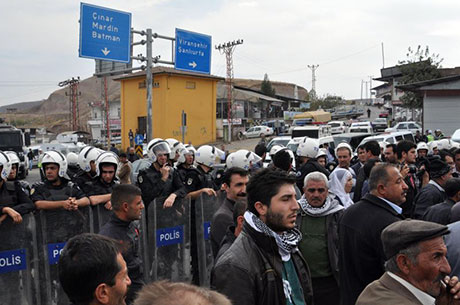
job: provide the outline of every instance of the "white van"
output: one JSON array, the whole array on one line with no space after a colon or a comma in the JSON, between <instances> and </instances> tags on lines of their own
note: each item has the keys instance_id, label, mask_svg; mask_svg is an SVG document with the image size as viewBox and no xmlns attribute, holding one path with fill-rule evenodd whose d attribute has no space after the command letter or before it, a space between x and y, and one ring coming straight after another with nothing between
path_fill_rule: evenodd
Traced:
<instances>
[{"instance_id":1,"label":"white van","mask_svg":"<svg viewBox=\"0 0 460 305\"><path fill-rule=\"evenodd\" d=\"M324 137L331 136L331 126L329 125L309 125L307 126L297 127L292 130L292 138L305 137L313 138L318 139Z\"/></svg>"},{"instance_id":2,"label":"white van","mask_svg":"<svg viewBox=\"0 0 460 305\"><path fill-rule=\"evenodd\" d=\"M360 144L361 145L369 141L376 140L374 141L381 142L385 142L389 144L396 144L400 141L403 140L407 140L412 142L415 143L415 139L413 135L410 131L405 131L403 132L396 132L384 133L374 136L367 137L362 140Z\"/></svg>"}]
</instances>

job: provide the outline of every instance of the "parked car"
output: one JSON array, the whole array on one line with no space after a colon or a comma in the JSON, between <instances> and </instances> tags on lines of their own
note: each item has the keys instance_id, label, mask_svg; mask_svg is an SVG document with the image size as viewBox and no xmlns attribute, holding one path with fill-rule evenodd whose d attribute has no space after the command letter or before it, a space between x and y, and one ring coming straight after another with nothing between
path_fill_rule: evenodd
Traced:
<instances>
[{"instance_id":1,"label":"parked car","mask_svg":"<svg viewBox=\"0 0 460 305\"><path fill-rule=\"evenodd\" d=\"M336 146L340 143L348 143L355 151L358 146L363 139L373 135L370 133L344 133L346 134L334 135L333 138Z\"/></svg>"},{"instance_id":2,"label":"parked car","mask_svg":"<svg viewBox=\"0 0 460 305\"><path fill-rule=\"evenodd\" d=\"M291 136L278 136L280 137L276 137L269 141L269 142L267 145L267 152L269 152L274 145L280 145L286 147L290 140L291 140Z\"/></svg>"},{"instance_id":3,"label":"parked car","mask_svg":"<svg viewBox=\"0 0 460 305\"><path fill-rule=\"evenodd\" d=\"M270 120L272 121L263 122L262 125L265 126L271 127L276 135L284 133L286 130L285 124L284 120Z\"/></svg>"},{"instance_id":4,"label":"parked car","mask_svg":"<svg viewBox=\"0 0 460 305\"><path fill-rule=\"evenodd\" d=\"M422 129L420 125L418 123L411 121L407 121L405 122L400 122L393 127L385 129L385 132L407 131L411 131L414 136L418 130L421 134L422 133Z\"/></svg>"},{"instance_id":5,"label":"parked car","mask_svg":"<svg viewBox=\"0 0 460 305\"><path fill-rule=\"evenodd\" d=\"M360 144L361 145L369 141L374 140L378 142L385 142L391 144L395 144L402 140L407 140L415 143L415 139L413 135L410 131L404 131L400 132L383 133L379 135L374 136L370 136L363 139Z\"/></svg>"},{"instance_id":6,"label":"parked car","mask_svg":"<svg viewBox=\"0 0 460 305\"><path fill-rule=\"evenodd\" d=\"M358 132L359 133L373 133L373 128L370 122L368 121L363 121L365 122L360 122L352 123L351 127L349 128L349 132L352 133Z\"/></svg>"},{"instance_id":7,"label":"parked car","mask_svg":"<svg viewBox=\"0 0 460 305\"><path fill-rule=\"evenodd\" d=\"M331 121L327 124L331 126L331 133L333 134L337 134L346 133L347 131L347 126L344 121Z\"/></svg>"},{"instance_id":8,"label":"parked car","mask_svg":"<svg viewBox=\"0 0 460 305\"><path fill-rule=\"evenodd\" d=\"M387 119L385 118L377 118L373 120L372 123L371 122L374 132L385 131L386 127L387 129L388 127Z\"/></svg>"},{"instance_id":9,"label":"parked car","mask_svg":"<svg viewBox=\"0 0 460 305\"><path fill-rule=\"evenodd\" d=\"M388 118L389 116L389 111L385 110L386 111L382 111L379 115L379 118Z\"/></svg>"},{"instance_id":10,"label":"parked car","mask_svg":"<svg viewBox=\"0 0 460 305\"><path fill-rule=\"evenodd\" d=\"M260 137L263 135L267 136L272 135L273 135L274 132L272 128L267 126L254 126L243 132L243 137L248 138Z\"/></svg>"},{"instance_id":11,"label":"parked car","mask_svg":"<svg viewBox=\"0 0 460 305\"><path fill-rule=\"evenodd\" d=\"M293 128L292 133L291 132L292 138L304 137L306 136L312 138L321 138L327 136L331 136L331 128L328 124L326 125L311 125Z\"/></svg>"}]
</instances>

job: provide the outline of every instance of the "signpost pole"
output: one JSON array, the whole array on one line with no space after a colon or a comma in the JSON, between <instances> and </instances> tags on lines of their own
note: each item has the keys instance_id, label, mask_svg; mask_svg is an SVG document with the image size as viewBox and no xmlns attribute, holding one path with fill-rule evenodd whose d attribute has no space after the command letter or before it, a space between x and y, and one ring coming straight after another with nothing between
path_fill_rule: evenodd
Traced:
<instances>
[{"instance_id":1,"label":"signpost pole","mask_svg":"<svg viewBox=\"0 0 460 305\"><path fill-rule=\"evenodd\" d=\"M146 73L146 77L147 99L147 128L146 132L147 142L151 140L153 135L152 117L153 113L152 108L152 85L153 81L152 72L152 44L153 40L152 29L146 29L146 41L147 39L146 48L147 62Z\"/></svg>"}]
</instances>

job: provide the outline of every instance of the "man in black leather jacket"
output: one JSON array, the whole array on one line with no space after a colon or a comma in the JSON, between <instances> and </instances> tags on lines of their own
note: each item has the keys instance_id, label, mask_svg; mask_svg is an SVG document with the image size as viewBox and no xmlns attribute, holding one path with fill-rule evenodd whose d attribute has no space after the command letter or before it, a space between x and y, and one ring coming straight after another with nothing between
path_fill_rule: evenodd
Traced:
<instances>
[{"instance_id":1,"label":"man in black leather jacket","mask_svg":"<svg viewBox=\"0 0 460 305\"><path fill-rule=\"evenodd\" d=\"M234 304L242 305L257 304L263 305L280 304L312 304L312 291L309 267L297 248L301 235L295 227L296 218L299 207L296 201L294 186L296 178L279 169L266 168L259 171L251 179L247 187L248 199L248 209L244 215L245 221L242 232L231 246L218 260L212 272L212 287L229 297Z\"/></svg>"},{"instance_id":2,"label":"man in black leather jacket","mask_svg":"<svg viewBox=\"0 0 460 305\"><path fill-rule=\"evenodd\" d=\"M139 232L139 221L144 206L141 195L141 190L133 185L126 184L122 185L116 185L113 189L111 196L112 207L114 212L111 216L110 220L101 228L99 234L112 238L120 242L121 246L121 253L127 265L128 271L128 275L131 280L131 285L128 290L126 301L128 305L133 302L137 292L141 289L144 284L143 279L143 275L142 262L140 257Z\"/></svg>"}]
</instances>

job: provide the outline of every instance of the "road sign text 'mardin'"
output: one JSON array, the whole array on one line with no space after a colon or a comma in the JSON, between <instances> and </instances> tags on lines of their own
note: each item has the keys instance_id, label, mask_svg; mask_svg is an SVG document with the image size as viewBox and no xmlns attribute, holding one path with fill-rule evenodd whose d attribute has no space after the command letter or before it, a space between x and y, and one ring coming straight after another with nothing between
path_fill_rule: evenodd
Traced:
<instances>
[{"instance_id":1,"label":"road sign text 'mardin'","mask_svg":"<svg viewBox=\"0 0 460 305\"><path fill-rule=\"evenodd\" d=\"M104 33L96 32L99 31L118 33L119 30L118 27L112 25L114 17L106 16L97 14L96 12L93 12L92 17L94 21L92 23L92 38L96 39L107 40L111 41L120 42L121 40L119 36L111 35L109 35ZM105 23L110 23L108 24L103 24Z\"/></svg>"}]
</instances>

